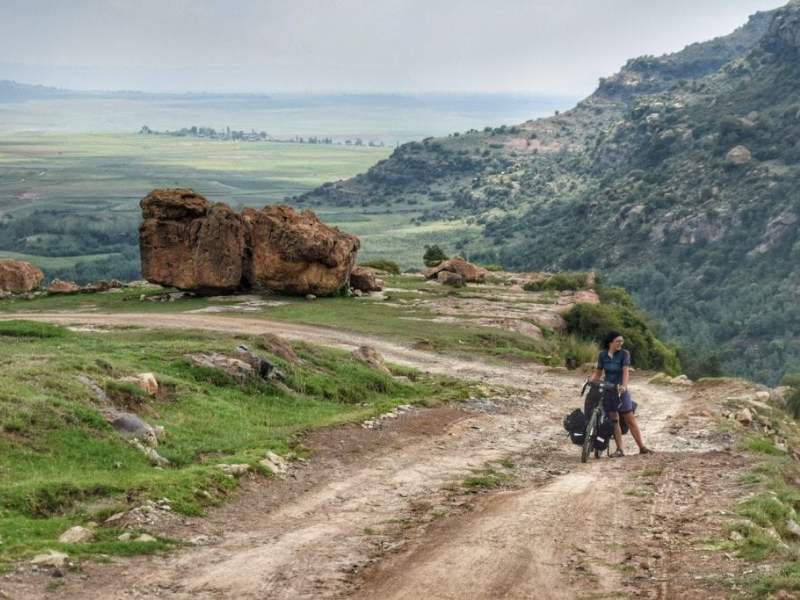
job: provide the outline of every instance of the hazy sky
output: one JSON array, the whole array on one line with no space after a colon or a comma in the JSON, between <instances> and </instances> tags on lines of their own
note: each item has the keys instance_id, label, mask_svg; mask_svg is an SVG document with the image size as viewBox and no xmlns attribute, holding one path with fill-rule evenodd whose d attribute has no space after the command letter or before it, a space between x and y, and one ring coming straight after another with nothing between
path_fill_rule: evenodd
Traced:
<instances>
[{"instance_id":1,"label":"hazy sky","mask_svg":"<svg viewBox=\"0 0 800 600\"><path fill-rule=\"evenodd\" d=\"M525 92L582 95L592 92L599 77L614 73L630 57L676 51L688 44L731 32L756 11L774 8L786 2L771 0L0 0L0 78L80 89L136 89L152 91L448 91Z\"/></svg>"}]
</instances>

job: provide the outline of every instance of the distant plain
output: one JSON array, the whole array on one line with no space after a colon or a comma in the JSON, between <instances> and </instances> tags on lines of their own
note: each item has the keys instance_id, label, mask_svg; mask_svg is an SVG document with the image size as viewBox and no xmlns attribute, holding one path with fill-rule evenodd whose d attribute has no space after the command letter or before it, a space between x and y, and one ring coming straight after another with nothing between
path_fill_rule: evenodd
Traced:
<instances>
[{"instance_id":1,"label":"distant plain","mask_svg":"<svg viewBox=\"0 0 800 600\"><path fill-rule=\"evenodd\" d=\"M214 201L223 201L235 207L274 204L330 181L352 177L389 156L395 144L450 132L523 121L568 106L572 99L521 96L449 95L230 96L117 94L98 93L0 102L0 226L14 219L34 219L23 235L0 232L0 256L27 258L49 272L115 255L130 244L139 221L138 201L155 187L190 187ZM411 221L427 207L421 204L410 211L396 211L389 206L351 209L316 207L322 219L362 237L362 258L389 258L407 266L419 266L423 244L443 241L453 231L461 236L471 228L462 222L413 225ZM145 124L157 132L195 126L262 131L281 141L240 142L136 133ZM103 229L114 243L101 246L86 243L77 228ZM309 137L331 137L333 144L314 144L289 141ZM37 217L47 225L37 231ZM53 228L55 219L64 225Z\"/></svg>"}]
</instances>

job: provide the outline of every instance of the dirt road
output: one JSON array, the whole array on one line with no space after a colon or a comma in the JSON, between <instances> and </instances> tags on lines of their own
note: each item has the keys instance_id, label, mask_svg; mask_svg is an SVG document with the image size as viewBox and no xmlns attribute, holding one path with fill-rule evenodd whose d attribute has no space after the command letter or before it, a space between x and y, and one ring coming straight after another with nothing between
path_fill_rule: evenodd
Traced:
<instances>
[{"instance_id":1,"label":"dirt road","mask_svg":"<svg viewBox=\"0 0 800 600\"><path fill-rule=\"evenodd\" d=\"M416 409L375 432L349 426L330 431L307 468L295 472L296 480L282 483L260 481L247 486L238 498L203 521L186 520L182 535L204 530L211 540L166 557L144 557L85 567L86 579L68 577L56 597L81 599L168 598L177 600L339 598L533 598L620 597L626 588L617 565L625 561L626 523L630 522L630 498L625 492L633 473L646 469L650 458L637 456L580 463L578 449L567 441L560 422L564 414L577 405L580 381L575 375L541 368L505 367L426 353L373 337L320 328L242 318L196 315L42 313L13 316L65 324L121 325L205 329L253 334L267 331L290 338L342 347L370 344L395 363L505 386L508 391L467 403L464 409ZM667 427L684 408L688 393L650 385L634 378L633 393L640 406L640 420L648 443L662 451L709 452L719 444L710 435L675 437ZM510 481L498 490L475 495L464 491L461 481L474 475L501 474ZM39 585L16 587L17 599L51 597Z\"/></svg>"}]
</instances>

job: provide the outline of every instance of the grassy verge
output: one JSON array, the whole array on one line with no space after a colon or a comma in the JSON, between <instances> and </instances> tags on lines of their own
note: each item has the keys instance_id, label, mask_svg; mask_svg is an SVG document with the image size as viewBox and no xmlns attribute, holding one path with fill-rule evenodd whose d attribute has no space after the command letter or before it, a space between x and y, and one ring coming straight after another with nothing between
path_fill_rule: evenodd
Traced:
<instances>
[{"instance_id":1,"label":"grassy verge","mask_svg":"<svg viewBox=\"0 0 800 600\"><path fill-rule=\"evenodd\" d=\"M55 540L72 525L101 521L118 510L167 497L176 513L199 514L208 506L224 501L236 489L236 481L214 466L219 463L246 463L255 467L269 449L283 455L302 450L295 447L296 436L309 429L366 418L403 403L432 403L463 397L467 392L458 382L418 375L399 379L371 370L345 353L304 344L294 345L303 363L295 366L262 352L288 375L284 387L261 381L241 385L218 371L193 366L184 356L193 352L219 352L229 355L240 342L257 349L257 340L214 333L136 330L101 333L76 333L51 325L19 321L0 324L0 359L4 366L0 375L0 566L48 548L67 550L73 557L163 550L168 542L118 542L115 537L121 532L99 528L95 542L78 545L60 545ZM114 399L124 397L149 424L163 426L167 433L157 451L171 462L166 468L156 468L107 424L91 391L77 378L82 375L92 379ZM119 378L141 372L155 372L162 388L155 400L118 392L126 387L114 384Z\"/></svg>"},{"instance_id":2,"label":"grassy verge","mask_svg":"<svg viewBox=\"0 0 800 600\"><path fill-rule=\"evenodd\" d=\"M723 544L724 549L735 551L739 557L759 565L754 574L739 578L737 582L748 597L767 598L780 591L800 592L800 533L793 531L794 525L800 521L797 512L800 508L800 463L771 439L763 435L749 434L741 441L741 448L758 459L755 466L745 477L743 482L751 491L735 508L735 519L730 526L730 539ZM782 427L773 414L772 423L783 437L798 441L798 427L789 421L782 420Z\"/></svg>"}]
</instances>

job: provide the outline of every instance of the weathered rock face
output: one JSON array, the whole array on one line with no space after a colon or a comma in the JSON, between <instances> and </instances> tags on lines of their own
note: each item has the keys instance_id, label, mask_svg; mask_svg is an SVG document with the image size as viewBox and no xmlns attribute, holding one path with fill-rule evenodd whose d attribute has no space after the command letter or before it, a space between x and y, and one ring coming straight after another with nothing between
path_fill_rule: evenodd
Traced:
<instances>
[{"instance_id":1,"label":"weathered rock face","mask_svg":"<svg viewBox=\"0 0 800 600\"><path fill-rule=\"evenodd\" d=\"M381 291L383 286L383 282L377 278L374 272L368 268L357 266L352 271L350 275L350 285L352 289L364 292Z\"/></svg>"},{"instance_id":2,"label":"weathered rock face","mask_svg":"<svg viewBox=\"0 0 800 600\"><path fill-rule=\"evenodd\" d=\"M465 282L481 283L485 281L488 271L471 263L460 257L454 257L424 271L424 276L429 279L436 278L441 271L455 273L461 276Z\"/></svg>"},{"instance_id":3,"label":"weathered rock face","mask_svg":"<svg viewBox=\"0 0 800 600\"><path fill-rule=\"evenodd\" d=\"M32 291L38 288L44 277L43 272L37 267L25 261L11 260L0 260L0 290L8 292L19 293L23 293Z\"/></svg>"},{"instance_id":4,"label":"weathered rock face","mask_svg":"<svg viewBox=\"0 0 800 600\"><path fill-rule=\"evenodd\" d=\"M286 206L268 206L261 210L246 209L240 215L223 203L213 204L187 188L152 191L141 203L144 220L140 227L140 245L143 277L152 283L209 293L244 288L254 288L301 295L330 295L347 285L360 243L358 238L323 224L312 211L297 212Z\"/></svg>"},{"instance_id":5,"label":"weathered rock face","mask_svg":"<svg viewBox=\"0 0 800 600\"><path fill-rule=\"evenodd\" d=\"M311 294L322 296L334 294L347 284L360 244L358 238L323 224L312 211L297 212L287 206L274 205L261 210L245 209L243 216L247 227L248 253L245 263L244 280L252 287L293 294Z\"/></svg>"},{"instance_id":6,"label":"weathered rock face","mask_svg":"<svg viewBox=\"0 0 800 600\"><path fill-rule=\"evenodd\" d=\"M243 218L224 204L212 205L203 197L187 189L155 190L142 200L141 204L144 220L140 227L140 247L143 277L150 282L185 289L204 291L229 291L239 287L242 275L242 259L245 243Z\"/></svg>"}]
</instances>

